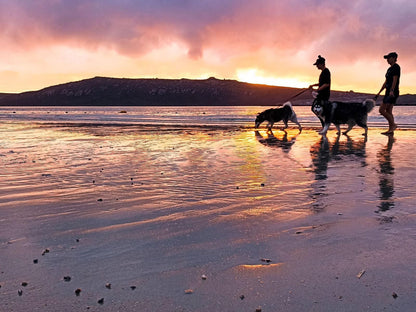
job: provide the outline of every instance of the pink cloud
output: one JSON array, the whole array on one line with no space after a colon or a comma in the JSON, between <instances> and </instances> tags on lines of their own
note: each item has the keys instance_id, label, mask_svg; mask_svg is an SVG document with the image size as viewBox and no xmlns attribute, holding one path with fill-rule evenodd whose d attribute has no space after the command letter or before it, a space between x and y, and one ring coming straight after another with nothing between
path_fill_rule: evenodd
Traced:
<instances>
[{"instance_id":1,"label":"pink cloud","mask_svg":"<svg viewBox=\"0 0 416 312\"><path fill-rule=\"evenodd\" d=\"M413 34L416 30L416 4L412 0L370 2L361 0L300 0L286 1L264 0L198 0L154 0L150 1L124 0L117 1L103 0L49 0L26 1L0 0L0 44L11 53L17 50L21 53L56 45L72 47L94 52L101 49L114 51L129 58L143 58L155 51L161 51L172 45L181 46L181 57L188 62L198 62L200 68L207 66L212 61L206 59L207 55L218 58L229 73L239 64L244 64L248 67L257 67L268 74L280 74L282 69L292 73L307 65L309 73L317 74L311 64L319 53L324 55L332 66L340 68L351 63L371 61L380 57L380 68L384 68L382 55L390 51L398 51L400 61L405 64L406 72L416 72L416 57L413 52L416 48L416 39ZM213 71L221 70L217 66Z\"/></svg>"}]
</instances>

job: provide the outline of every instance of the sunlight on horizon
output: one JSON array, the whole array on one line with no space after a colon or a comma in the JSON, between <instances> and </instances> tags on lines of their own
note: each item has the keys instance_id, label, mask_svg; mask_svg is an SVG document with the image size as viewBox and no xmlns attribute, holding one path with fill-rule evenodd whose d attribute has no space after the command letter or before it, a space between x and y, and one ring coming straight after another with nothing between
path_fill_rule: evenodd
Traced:
<instances>
[{"instance_id":1,"label":"sunlight on horizon","mask_svg":"<svg viewBox=\"0 0 416 312\"><path fill-rule=\"evenodd\" d=\"M301 81L296 78L279 78L267 76L263 76L261 71L255 68L248 69L241 69L237 70L237 78L239 81L258 84L263 84L267 85L287 87L300 88L307 88L310 84L307 82Z\"/></svg>"}]
</instances>

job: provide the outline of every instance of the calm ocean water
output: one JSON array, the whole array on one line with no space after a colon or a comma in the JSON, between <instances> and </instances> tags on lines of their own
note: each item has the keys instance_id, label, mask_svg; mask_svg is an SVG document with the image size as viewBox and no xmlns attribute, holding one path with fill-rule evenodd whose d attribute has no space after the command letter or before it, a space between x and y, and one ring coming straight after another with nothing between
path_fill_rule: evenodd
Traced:
<instances>
[{"instance_id":1,"label":"calm ocean water","mask_svg":"<svg viewBox=\"0 0 416 312\"><path fill-rule=\"evenodd\" d=\"M232 107L214 106L197 106L149 107L121 107L117 106L111 107L60 107L0 107L0 122L22 122L57 123L101 124L112 125L175 125L184 126L188 125L199 126L230 126L252 127L256 114L268 108L256 106L246 107L236 106ZM411 129L416 128L416 106L396 106L394 110L396 121L402 129ZM295 106L295 110L302 125L315 127L320 125L318 119L312 113L309 106ZM368 123L370 127L383 127L387 124L385 120L378 112L378 106L369 115Z\"/></svg>"}]
</instances>

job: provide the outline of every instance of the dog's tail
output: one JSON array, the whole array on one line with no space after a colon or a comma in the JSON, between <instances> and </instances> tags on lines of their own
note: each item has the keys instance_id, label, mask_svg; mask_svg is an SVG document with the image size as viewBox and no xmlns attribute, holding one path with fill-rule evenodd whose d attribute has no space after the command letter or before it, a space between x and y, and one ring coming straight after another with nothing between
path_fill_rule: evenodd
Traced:
<instances>
[{"instance_id":1,"label":"dog's tail","mask_svg":"<svg viewBox=\"0 0 416 312\"><path fill-rule=\"evenodd\" d=\"M368 113L375 107L375 101L372 99L367 99L363 102L363 106L366 106L367 110L367 114Z\"/></svg>"},{"instance_id":2,"label":"dog's tail","mask_svg":"<svg viewBox=\"0 0 416 312\"><path fill-rule=\"evenodd\" d=\"M282 106L288 106L292 107L292 105L290 101L285 102Z\"/></svg>"},{"instance_id":3,"label":"dog's tail","mask_svg":"<svg viewBox=\"0 0 416 312\"><path fill-rule=\"evenodd\" d=\"M283 107L289 107L291 111L292 115L296 115L293 109L292 104L290 101L285 102L282 106Z\"/></svg>"}]
</instances>

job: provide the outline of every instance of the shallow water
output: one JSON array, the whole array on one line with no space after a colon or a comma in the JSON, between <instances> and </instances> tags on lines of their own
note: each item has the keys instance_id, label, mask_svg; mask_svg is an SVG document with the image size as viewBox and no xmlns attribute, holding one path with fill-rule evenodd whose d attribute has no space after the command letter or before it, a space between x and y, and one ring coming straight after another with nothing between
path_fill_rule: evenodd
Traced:
<instances>
[{"instance_id":1,"label":"shallow water","mask_svg":"<svg viewBox=\"0 0 416 312\"><path fill-rule=\"evenodd\" d=\"M0 231L1 295L10 308L28 307L29 299L16 301L16 293L21 281L30 279L31 288L24 291L28 298L56 305L60 300L79 308L95 304L97 297L102 295L101 287L108 280L120 286L113 292L121 296L130 285L154 285L154 279L192 268L207 268L219 272L244 264L252 264L269 252L270 243L287 231L300 226L309 218L319 218L321 224L351 220L404 220L413 216L416 191L413 186L416 175L413 160L413 147L416 142L415 130L398 130L393 138L380 135L381 129L370 129L367 141L361 134L363 129L353 128L350 137L337 137L334 130L330 130L327 138L322 138L313 127L301 132L293 128L285 132L278 130L268 134L264 129L257 131L247 126L204 125L190 126L182 124L113 124L113 118L101 117L98 123L70 120L44 120L45 113L29 121L22 118L13 122L14 115L0 126ZM73 301L74 286L89 290L89 295ZM122 299L114 297L113 306L120 306L124 299L133 307L134 298ZM76 280L69 288L61 280L67 273ZM160 302L159 311L171 311L175 303L166 304L166 310ZM144 301L150 290L144 288L140 297ZM52 252L44 257L39 254L47 247ZM35 269L32 262L35 257L41 260ZM173 296L166 288L166 297ZM167 285L174 287L171 279ZM111 116L119 114L116 109Z\"/></svg>"},{"instance_id":2,"label":"shallow water","mask_svg":"<svg viewBox=\"0 0 416 312\"><path fill-rule=\"evenodd\" d=\"M28 122L49 123L95 124L122 125L180 125L187 126L191 125L198 126L229 126L252 127L256 114L270 107L253 106L249 107L232 106L228 107L220 106L199 106L191 107L187 106L159 107L150 106L128 107L102 107L98 106L76 107L67 107L57 106L55 107L0 107L0 121L5 122ZM414 129L416 125L416 106L398 106L393 109L397 122L402 129ZM309 106L293 106L301 125L316 127L320 124L317 118L312 113ZM384 127L387 123L378 112L378 106L369 113L368 122L369 127Z\"/></svg>"}]
</instances>

